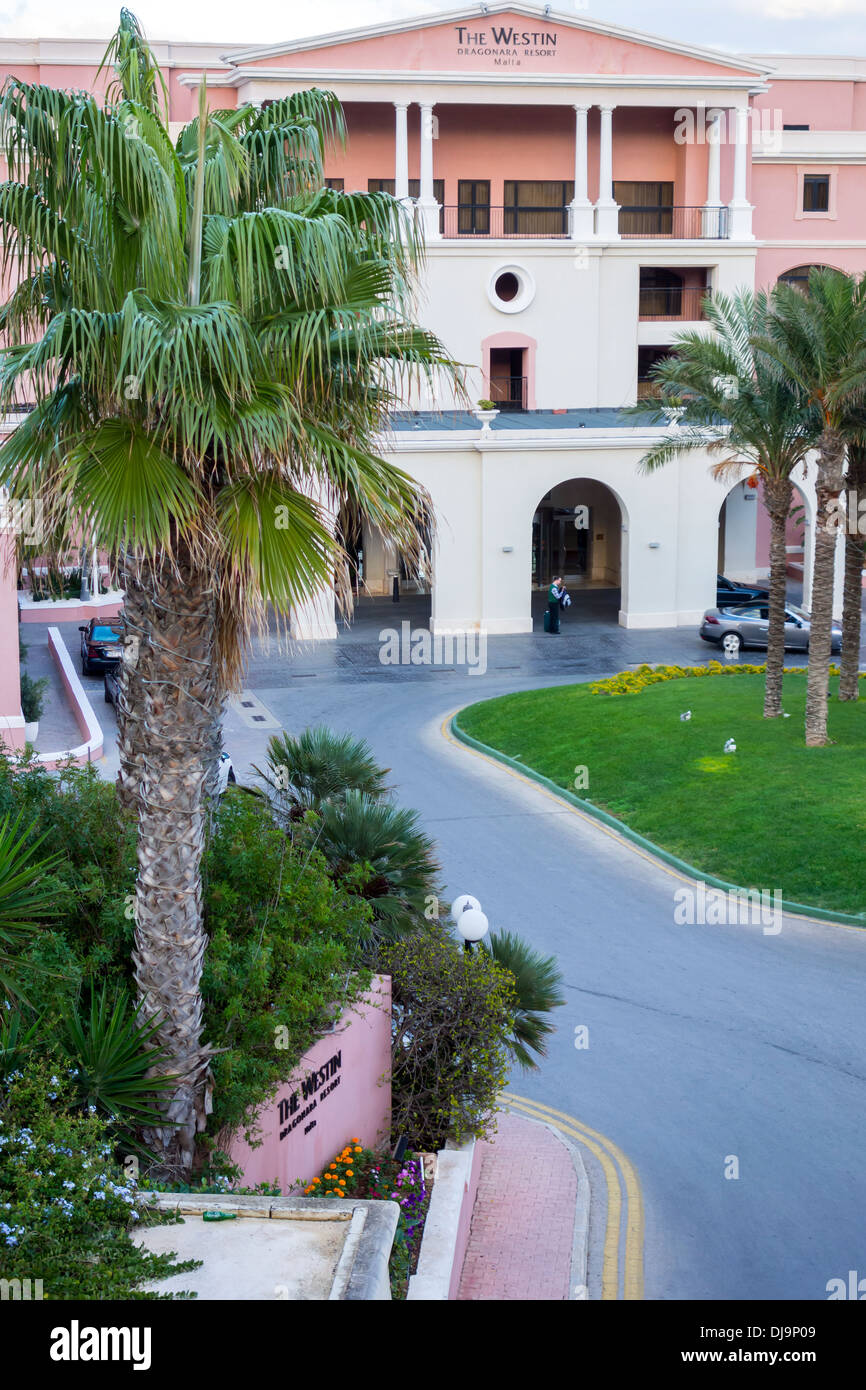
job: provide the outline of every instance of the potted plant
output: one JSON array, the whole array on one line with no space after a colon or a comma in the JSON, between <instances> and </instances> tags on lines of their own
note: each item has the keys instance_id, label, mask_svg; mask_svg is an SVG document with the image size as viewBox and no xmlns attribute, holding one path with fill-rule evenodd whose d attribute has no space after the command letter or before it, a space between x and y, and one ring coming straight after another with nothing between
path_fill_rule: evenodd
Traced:
<instances>
[{"instance_id":1,"label":"potted plant","mask_svg":"<svg viewBox=\"0 0 866 1390\"><path fill-rule=\"evenodd\" d=\"M498 416L499 412L493 401L487 398L482 398L477 401L475 413L482 425L482 434L489 434L492 421Z\"/></svg>"},{"instance_id":2,"label":"potted plant","mask_svg":"<svg viewBox=\"0 0 866 1390\"><path fill-rule=\"evenodd\" d=\"M48 685L47 677L35 680L24 671L20 674L21 708L25 723L25 738L27 743L34 743L38 735L39 720L44 710L44 693Z\"/></svg>"}]
</instances>

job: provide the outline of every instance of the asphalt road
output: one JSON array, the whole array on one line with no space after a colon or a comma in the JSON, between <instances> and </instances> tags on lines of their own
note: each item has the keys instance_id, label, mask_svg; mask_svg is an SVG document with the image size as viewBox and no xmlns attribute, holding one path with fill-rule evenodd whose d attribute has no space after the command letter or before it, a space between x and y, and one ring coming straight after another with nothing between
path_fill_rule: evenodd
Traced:
<instances>
[{"instance_id":1,"label":"asphalt road","mask_svg":"<svg viewBox=\"0 0 866 1390\"><path fill-rule=\"evenodd\" d=\"M515 1090L573 1115L616 1142L638 1169L645 1206L645 1291L647 1299L826 1299L828 1280L866 1274L866 1010L866 932L786 918L778 935L764 934L760 925L676 925L673 896L681 881L508 773L445 741L441 721L459 705L512 690L606 674L640 660L702 660L710 654L689 630L628 634L594 619L574 625L564 640L537 636L491 640L486 674L379 664L375 626L396 614L378 604L348 638L286 655L256 647L247 684L270 713L289 731L318 721L365 736L386 767L401 803L416 808L438 843L447 894L470 891L478 896L494 927L514 929L559 959L568 988L548 1057L535 1074L514 1074ZM269 730L232 708L226 717L225 740L242 780L249 763L261 760ZM589 1048L575 1049L575 1028L589 1028ZM575 764L580 763L580 729L574 729Z\"/></svg>"}]
</instances>

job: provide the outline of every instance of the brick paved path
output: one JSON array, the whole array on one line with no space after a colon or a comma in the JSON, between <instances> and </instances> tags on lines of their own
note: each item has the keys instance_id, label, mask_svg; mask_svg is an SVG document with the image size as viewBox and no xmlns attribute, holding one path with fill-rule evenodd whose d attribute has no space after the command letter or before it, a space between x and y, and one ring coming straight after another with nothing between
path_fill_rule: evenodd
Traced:
<instances>
[{"instance_id":1,"label":"brick paved path","mask_svg":"<svg viewBox=\"0 0 866 1390\"><path fill-rule=\"evenodd\" d=\"M468 1246L458 1293L458 1300L569 1300L577 1181L570 1152L548 1128L512 1114L501 1114L494 1142L482 1141L482 1167Z\"/></svg>"}]
</instances>

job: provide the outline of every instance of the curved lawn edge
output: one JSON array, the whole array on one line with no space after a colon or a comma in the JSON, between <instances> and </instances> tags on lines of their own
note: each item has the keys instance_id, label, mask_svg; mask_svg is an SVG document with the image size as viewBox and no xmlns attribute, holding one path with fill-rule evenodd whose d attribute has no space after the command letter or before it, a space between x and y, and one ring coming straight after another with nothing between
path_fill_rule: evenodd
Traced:
<instances>
[{"instance_id":1,"label":"curved lawn edge","mask_svg":"<svg viewBox=\"0 0 866 1390\"><path fill-rule=\"evenodd\" d=\"M632 829L627 824L583 798L579 797L528 766L467 733L458 723L459 715L466 710L473 708L475 704L465 706L452 715L448 723L449 730L456 740L536 783L589 817L614 830L630 843L651 853L654 857L688 877L725 892L747 893L759 890L745 888L704 872L674 855ZM866 928L866 914L859 916L837 912L783 899L781 903L782 910L788 915L829 922L862 929Z\"/></svg>"}]
</instances>

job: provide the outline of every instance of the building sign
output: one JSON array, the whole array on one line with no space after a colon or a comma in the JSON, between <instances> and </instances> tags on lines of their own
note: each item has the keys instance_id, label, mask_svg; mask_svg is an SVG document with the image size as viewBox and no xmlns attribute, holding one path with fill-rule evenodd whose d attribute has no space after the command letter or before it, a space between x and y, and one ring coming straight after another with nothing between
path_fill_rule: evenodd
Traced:
<instances>
[{"instance_id":1,"label":"building sign","mask_svg":"<svg viewBox=\"0 0 866 1390\"><path fill-rule=\"evenodd\" d=\"M491 56L495 66L508 67L520 66L524 58L543 58L556 59L557 31L541 30L518 30L511 26L491 24L488 28L480 30L464 26L455 26L458 57Z\"/></svg>"},{"instance_id":2,"label":"building sign","mask_svg":"<svg viewBox=\"0 0 866 1390\"><path fill-rule=\"evenodd\" d=\"M280 1100L278 1108L279 1124L279 1140L283 1140L302 1122L309 1121L304 1127L304 1135L316 1127L316 1119L308 1119L324 1100L336 1090L341 1081L342 1051L338 1051L325 1064L302 1079L299 1086L292 1090L289 1095Z\"/></svg>"}]
</instances>

